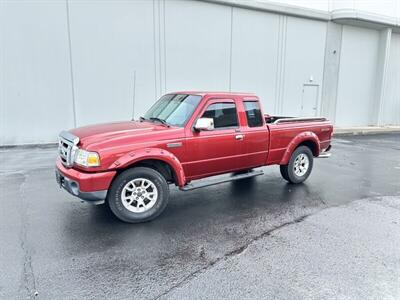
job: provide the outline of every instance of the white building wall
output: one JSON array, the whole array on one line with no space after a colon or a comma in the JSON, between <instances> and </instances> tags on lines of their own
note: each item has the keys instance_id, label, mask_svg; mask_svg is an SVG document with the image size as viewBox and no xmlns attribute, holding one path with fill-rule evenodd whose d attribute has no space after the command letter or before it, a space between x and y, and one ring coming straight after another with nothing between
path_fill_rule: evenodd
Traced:
<instances>
[{"instance_id":1,"label":"white building wall","mask_svg":"<svg viewBox=\"0 0 400 300\"><path fill-rule=\"evenodd\" d=\"M42 143L49 142L54 142L57 134L62 128L69 128L74 126L71 83L70 76L70 66L67 30L65 2L40 2L17 1L13 2L2 2L0 6L2 21L0 32L2 38L1 51L2 56L0 69L2 81L0 87L3 100L3 105L0 115L3 124L0 135L2 144Z\"/></svg>"},{"instance_id":2,"label":"white building wall","mask_svg":"<svg viewBox=\"0 0 400 300\"><path fill-rule=\"evenodd\" d=\"M384 92L384 100L382 113L383 125L396 125L400 124L400 34L392 33L390 47L389 59L387 75L386 84Z\"/></svg>"},{"instance_id":3,"label":"white building wall","mask_svg":"<svg viewBox=\"0 0 400 300\"><path fill-rule=\"evenodd\" d=\"M277 85L279 49L278 48L279 41L282 36L280 22L283 17L278 15L238 8L233 8L232 33L232 58L231 81L231 91L252 91L259 95L263 105L264 110L273 113L277 112Z\"/></svg>"},{"instance_id":4,"label":"white building wall","mask_svg":"<svg viewBox=\"0 0 400 300\"><path fill-rule=\"evenodd\" d=\"M339 77L336 116L335 124L339 126L366 126L371 125L373 103L375 94L376 78L376 66L378 55L379 31L351 26L343 26Z\"/></svg>"},{"instance_id":5,"label":"white building wall","mask_svg":"<svg viewBox=\"0 0 400 300\"><path fill-rule=\"evenodd\" d=\"M143 114L162 93L178 90L223 90L255 92L260 96L267 113L290 115L317 115L321 113L323 77L324 68L327 63L337 64L329 69L339 73L337 93L331 103L336 114L335 124L341 126L361 126L373 124L379 31L345 25L335 26L340 31L343 26L343 33L330 41L334 44L326 48L327 22L198 1L166 0L105 1L70 1L0 1L0 76L0 145L55 142L58 134L61 130L93 123L131 119L133 112L136 118ZM381 117L384 124L400 124L399 59L399 34L393 31ZM337 50L336 59L330 61L325 49ZM304 102L316 100L315 105L306 104L309 110L304 112Z\"/></svg>"},{"instance_id":6,"label":"white building wall","mask_svg":"<svg viewBox=\"0 0 400 300\"><path fill-rule=\"evenodd\" d=\"M326 29L327 23L318 21L302 19L293 17L288 17L286 31L286 42L284 56L283 96L281 100L281 109L279 113L284 115L305 116L314 116L319 114L321 88L323 75ZM313 84L316 92L315 99L303 99L303 92L309 84ZM302 102L314 101L315 112L307 111L302 111L302 104L307 104Z\"/></svg>"},{"instance_id":7,"label":"white building wall","mask_svg":"<svg viewBox=\"0 0 400 300\"><path fill-rule=\"evenodd\" d=\"M229 83L231 43L231 8L227 6L215 5L203 2L181 1L165 1L165 29L166 47L165 51L166 63L166 91L193 90L229 90Z\"/></svg>"},{"instance_id":8,"label":"white building wall","mask_svg":"<svg viewBox=\"0 0 400 300\"><path fill-rule=\"evenodd\" d=\"M135 108L138 113L147 109L156 96L155 89L155 56L153 6L153 2L144 0L133 1L98 1L94 3L85 1L70 1L69 7L74 86L77 126L95 123L117 120L126 120L132 118L133 100L135 95Z\"/></svg>"}]
</instances>

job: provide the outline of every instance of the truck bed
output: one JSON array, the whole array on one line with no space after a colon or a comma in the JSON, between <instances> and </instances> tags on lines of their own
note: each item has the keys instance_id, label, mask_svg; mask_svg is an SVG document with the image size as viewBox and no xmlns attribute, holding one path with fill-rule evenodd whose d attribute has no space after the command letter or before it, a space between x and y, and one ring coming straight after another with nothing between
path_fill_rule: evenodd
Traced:
<instances>
[{"instance_id":1,"label":"truck bed","mask_svg":"<svg viewBox=\"0 0 400 300\"><path fill-rule=\"evenodd\" d=\"M284 156L289 146L299 134L316 135L320 143L320 150L326 149L330 145L333 127L331 123L326 118L318 117L296 117L278 116L264 115L270 135L269 144L269 151L267 164L279 164ZM314 152L316 157L319 153Z\"/></svg>"}]
</instances>

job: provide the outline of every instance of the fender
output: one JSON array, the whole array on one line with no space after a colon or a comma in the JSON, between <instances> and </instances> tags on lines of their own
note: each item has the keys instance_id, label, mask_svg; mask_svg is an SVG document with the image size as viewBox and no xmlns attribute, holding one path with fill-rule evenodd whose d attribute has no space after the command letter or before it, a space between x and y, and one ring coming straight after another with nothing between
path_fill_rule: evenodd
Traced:
<instances>
[{"instance_id":1,"label":"fender","mask_svg":"<svg viewBox=\"0 0 400 300\"><path fill-rule=\"evenodd\" d=\"M288 164L288 163L293 152L298 146L300 144L306 141L310 141L314 143L316 147L316 152L313 152L314 156L318 156L320 152L320 142L318 136L314 133L310 131L306 131L301 133L294 137L288 145L286 150L279 164L284 165Z\"/></svg>"},{"instance_id":2,"label":"fender","mask_svg":"<svg viewBox=\"0 0 400 300\"><path fill-rule=\"evenodd\" d=\"M113 169L118 168L118 169L125 168L137 162L144 160L152 159L157 160L163 161L169 165L173 170L177 178L178 186L185 186L186 180L183 168L180 162L175 155L168 151L160 148L145 148L132 151L118 158L118 159L109 167Z\"/></svg>"}]
</instances>

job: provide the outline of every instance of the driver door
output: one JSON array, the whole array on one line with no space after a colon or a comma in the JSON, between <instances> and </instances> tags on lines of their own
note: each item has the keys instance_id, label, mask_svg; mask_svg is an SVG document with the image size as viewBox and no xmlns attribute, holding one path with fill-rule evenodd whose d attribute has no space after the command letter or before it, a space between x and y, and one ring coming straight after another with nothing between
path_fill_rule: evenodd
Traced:
<instances>
[{"instance_id":1,"label":"driver door","mask_svg":"<svg viewBox=\"0 0 400 300\"><path fill-rule=\"evenodd\" d=\"M199 114L199 118L214 118L214 130L206 131L200 131L192 130L186 140L186 148L190 161L183 164L184 170L188 179L194 179L231 171L239 168L243 157L243 140L239 131L239 120L235 101L231 99L214 99L207 102L204 108Z\"/></svg>"}]
</instances>

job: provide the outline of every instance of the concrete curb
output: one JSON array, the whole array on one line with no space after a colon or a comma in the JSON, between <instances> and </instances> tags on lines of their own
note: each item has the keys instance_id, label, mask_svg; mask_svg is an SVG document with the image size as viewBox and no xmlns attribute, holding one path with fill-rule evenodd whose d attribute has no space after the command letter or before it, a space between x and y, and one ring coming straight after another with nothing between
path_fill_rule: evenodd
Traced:
<instances>
[{"instance_id":1,"label":"concrete curb","mask_svg":"<svg viewBox=\"0 0 400 300\"><path fill-rule=\"evenodd\" d=\"M400 126L392 126L388 127L364 127L342 128L334 128L333 136L342 136L363 135L368 135L383 134L387 134L400 133Z\"/></svg>"},{"instance_id":2,"label":"concrete curb","mask_svg":"<svg viewBox=\"0 0 400 300\"><path fill-rule=\"evenodd\" d=\"M38 148L45 149L56 148L58 145L58 143L39 143L37 144L29 144L11 145L0 145L0 150L4 150L21 149L25 149Z\"/></svg>"}]
</instances>

